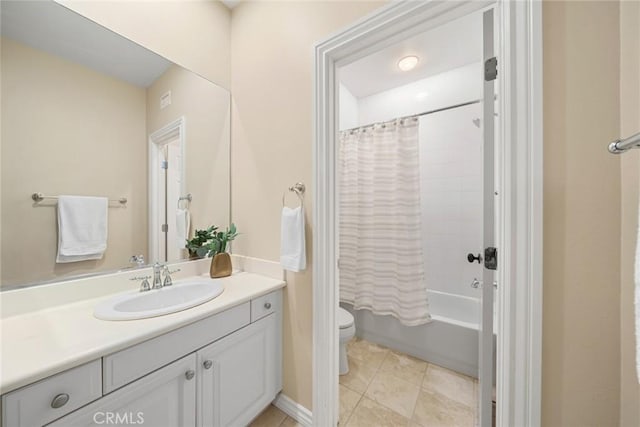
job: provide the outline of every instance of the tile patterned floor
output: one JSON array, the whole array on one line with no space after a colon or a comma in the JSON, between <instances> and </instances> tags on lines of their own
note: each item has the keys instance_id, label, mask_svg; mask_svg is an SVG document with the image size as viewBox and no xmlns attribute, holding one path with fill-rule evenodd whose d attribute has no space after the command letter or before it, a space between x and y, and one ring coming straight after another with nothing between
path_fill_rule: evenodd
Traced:
<instances>
[{"instance_id":1,"label":"tile patterned floor","mask_svg":"<svg viewBox=\"0 0 640 427\"><path fill-rule=\"evenodd\" d=\"M279 409L272 405L269 405L250 425L250 427L302 427L296 421L289 417L283 412Z\"/></svg>"},{"instance_id":2,"label":"tile patterned floor","mask_svg":"<svg viewBox=\"0 0 640 427\"><path fill-rule=\"evenodd\" d=\"M347 346L350 369L349 373L340 377L340 404L339 425L349 427L395 427L399 426L416 427L470 427L476 425L477 380L450 370L377 345L355 337ZM252 423L250 427L294 427L299 425L276 407L270 406Z\"/></svg>"},{"instance_id":3,"label":"tile patterned floor","mask_svg":"<svg viewBox=\"0 0 640 427\"><path fill-rule=\"evenodd\" d=\"M350 369L348 374L340 377L340 425L350 427L366 426L452 427L475 426L476 420L477 380L450 370L377 345L355 337L347 346Z\"/></svg>"}]
</instances>

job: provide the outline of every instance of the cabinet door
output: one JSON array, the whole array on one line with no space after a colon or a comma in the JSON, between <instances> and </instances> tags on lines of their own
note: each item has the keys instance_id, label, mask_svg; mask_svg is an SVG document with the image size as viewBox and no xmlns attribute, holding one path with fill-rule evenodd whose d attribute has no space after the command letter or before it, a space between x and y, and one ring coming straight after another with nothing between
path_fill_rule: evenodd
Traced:
<instances>
[{"instance_id":1,"label":"cabinet door","mask_svg":"<svg viewBox=\"0 0 640 427\"><path fill-rule=\"evenodd\" d=\"M245 426L273 400L281 388L280 325L279 313L274 313L204 348L197 352L199 377L198 410L198 425L202 427L238 427Z\"/></svg>"},{"instance_id":2,"label":"cabinet door","mask_svg":"<svg viewBox=\"0 0 640 427\"><path fill-rule=\"evenodd\" d=\"M191 354L168 365L64 417L50 425L58 427L116 425L145 425L157 427L164 426L178 426L182 427L195 426L196 404L196 354Z\"/></svg>"}]
</instances>

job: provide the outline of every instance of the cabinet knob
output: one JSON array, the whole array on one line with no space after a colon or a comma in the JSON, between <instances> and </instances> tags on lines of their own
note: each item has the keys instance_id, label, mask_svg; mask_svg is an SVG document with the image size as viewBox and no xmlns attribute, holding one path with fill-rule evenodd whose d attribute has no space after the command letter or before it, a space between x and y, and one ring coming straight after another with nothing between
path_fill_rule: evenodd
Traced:
<instances>
[{"instance_id":1,"label":"cabinet knob","mask_svg":"<svg viewBox=\"0 0 640 427\"><path fill-rule=\"evenodd\" d=\"M195 375L195 372L192 370L188 370L185 374L186 379L189 380L193 379Z\"/></svg>"},{"instance_id":2,"label":"cabinet knob","mask_svg":"<svg viewBox=\"0 0 640 427\"><path fill-rule=\"evenodd\" d=\"M210 369L212 367L213 363L211 360L205 360L203 364L204 368L206 369Z\"/></svg>"},{"instance_id":3,"label":"cabinet knob","mask_svg":"<svg viewBox=\"0 0 640 427\"><path fill-rule=\"evenodd\" d=\"M264 305L265 310L266 309L270 309L271 308L271 304L270 302L266 302Z\"/></svg>"},{"instance_id":4,"label":"cabinet knob","mask_svg":"<svg viewBox=\"0 0 640 427\"><path fill-rule=\"evenodd\" d=\"M54 397L51 403L51 407L55 409L60 408L66 404L69 400L69 395L65 393L61 393Z\"/></svg>"}]
</instances>

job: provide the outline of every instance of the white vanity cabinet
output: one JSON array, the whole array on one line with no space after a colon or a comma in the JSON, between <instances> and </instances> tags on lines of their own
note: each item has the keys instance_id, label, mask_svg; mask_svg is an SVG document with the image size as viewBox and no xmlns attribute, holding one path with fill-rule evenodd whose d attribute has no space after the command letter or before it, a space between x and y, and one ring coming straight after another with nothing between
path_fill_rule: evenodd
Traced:
<instances>
[{"instance_id":1,"label":"white vanity cabinet","mask_svg":"<svg viewBox=\"0 0 640 427\"><path fill-rule=\"evenodd\" d=\"M54 422L49 426L56 427L83 427L103 425L145 425L158 427L165 426L196 427L196 356L191 354L160 369L126 386L121 389Z\"/></svg>"},{"instance_id":2,"label":"white vanity cabinet","mask_svg":"<svg viewBox=\"0 0 640 427\"><path fill-rule=\"evenodd\" d=\"M243 427L259 414L276 396L282 387L282 291L278 290L238 304L226 310L167 333L6 394L2 396L2 427L41 426L45 424L57 427L110 425L147 425L157 427ZM67 402L58 407L52 403L61 393L68 394Z\"/></svg>"},{"instance_id":3,"label":"white vanity cabinet","mask_svg":"<svg viewBox=\"0 0 640 427\"><path fill-rule=\"evenodd\" d=\"M100 363L99 359L68 370L9 393L2 396L2 421L0 425L7 427L31 427L45 424L54 420L101 397L102 381Z\"/></svg>"},{"instance_id":4,"label":"white vanity cabinet","mask_svg":"<svg viewBox=\"0 0 640 427\"><path fill-rule=\"evenodd\" d=\"M246 327L241 330L198 351L197 358L199 367L198 398L198 427L245 426L272 401L281 387L281 364L279 354L280 332L278 314L272 314Z\"/></svg>"}]
</instances>

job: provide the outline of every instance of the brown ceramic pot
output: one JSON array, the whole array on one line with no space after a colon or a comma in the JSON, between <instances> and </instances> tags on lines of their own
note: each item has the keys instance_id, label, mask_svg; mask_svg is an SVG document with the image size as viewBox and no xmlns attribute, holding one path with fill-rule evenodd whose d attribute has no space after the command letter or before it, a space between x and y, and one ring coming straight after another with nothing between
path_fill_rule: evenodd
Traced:
<instances>
[{"instance_id":1,"label":"brown ceramic pot","mask_svg":"<svg viewBox=\"0 0 640 427\"><path fill-rule=\"evenodd\" d=\"M231 259L229 253L223 252L215 255L212 259L210 269L210 278L218 278L230 276L232 273L232 264Z\"/></svg>"}]
</instances>

